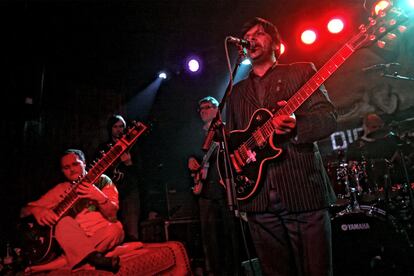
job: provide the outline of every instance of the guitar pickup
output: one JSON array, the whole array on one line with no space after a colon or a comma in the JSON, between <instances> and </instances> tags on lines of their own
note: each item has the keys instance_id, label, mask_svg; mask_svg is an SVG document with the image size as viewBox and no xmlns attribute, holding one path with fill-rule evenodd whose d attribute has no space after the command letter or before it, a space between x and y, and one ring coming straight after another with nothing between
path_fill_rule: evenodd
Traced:
<instances>
[{"instance_id":1,"label":"guitar pickup","mask_svg":"<svg viewBox=\"0 0 414 276\"><path fill-rule=\"evenodd\" d=\"M239 160L242 162L242 160L241 160L237 150L233 153L235 154L230 154L230 156L231 162L234 168L237 173L241 173L242 171L241 167L239 165L238 159Z\"/></svg>"}]
</instances>

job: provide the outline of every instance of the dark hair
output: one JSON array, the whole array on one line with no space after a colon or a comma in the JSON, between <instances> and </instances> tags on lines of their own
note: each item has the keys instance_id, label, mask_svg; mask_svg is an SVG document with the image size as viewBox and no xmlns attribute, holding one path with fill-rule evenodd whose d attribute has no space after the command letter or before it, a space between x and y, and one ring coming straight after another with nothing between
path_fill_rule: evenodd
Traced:
<instances>
[{"instance_id":1,"label":"dark hair","mask_svg":"<svg viewBox=\"0 0 414 276\"><path fill-rule=\"evenodd\" d=\"M199 99L198 105L201 105L203 103L208 102L212 104L217 107L218 107L219 103L218 102L214 97L210 96L207 96L205 97L200 100Z\"/></svg>"},{"instance_id":2,"label":"dark hair","mask_svg":"<svg viewBox=\"0 0 414 276\"><path fill-rule=\"evenodd\" d=\"M276 26L269 21L259 17L254 17L248 21L242 26L241 33L242 37L253 27L257 25L261 25L266 33L270 35L272 39L273 43L275 43L278 47L278 48L275 53L277 59L280 55L280 47L281 41L280 34Z\"/></svg>"},{"instance_id":3,"label":"dark hair","mask_svg":"<svg viewBox=\"0 0 414 276\"><path fill-rule=\"evenodd\" d=\"M61 157L63 157L69 154L73 154L72 153L78 156L80 160L81 159L85 164L86 161L85 156L83 152L83 151L76 149L68 149L64 151L61 155Z\"/></svg>"},{"instance_id":4,"label":"dark hair","mask_svg":"<svg viewBox=\"0 0 414 276\"><path fill-rule=\"evenodd\" d=\"M119 121L121 121L123 124L125 128L126 126L126 122L122 116L120 115L114 114L108 119L107 124L107 132L109 137L113 136L112 135L112 129L113 125Z\"/></svg>"}]
</instances>

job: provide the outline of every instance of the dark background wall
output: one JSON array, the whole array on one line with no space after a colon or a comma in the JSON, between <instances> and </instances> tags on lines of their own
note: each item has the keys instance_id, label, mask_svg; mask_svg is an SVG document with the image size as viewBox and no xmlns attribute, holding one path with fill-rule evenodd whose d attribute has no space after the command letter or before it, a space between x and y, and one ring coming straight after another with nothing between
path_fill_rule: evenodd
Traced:
<instances>
[{"instance_id":1,"label":"dark background wall","mask_svg":"<svg viewBox=\"0 0 414 276\"><path fill-rule=\"evenodd\" d=\"M139 119L151 125L151 130L138 142L144 162L143 174L146 180L142 185L146 200L144 210L155 209L164 216L173 215L171 211L175 206L174 212L181 208L183 213L191 213L193 201L189 191L189 181L186 166L187 156L199 150L200 145L194 130L200 127L195 108L199 99L210 94L221 99L227 85L229 74L227 70L223 42L227 35L238 36L241 24L255 15L267 18L277 25L288 48L281 62L312 61L319 68L356 32L359 25L366 22L368 13L363 6L363 1L273 1L267 0L253 1L192 1L188 0L172 1L18 1L0 1L0 30L1 36L0 57L2 101L1 136L3 146L1 209L2 218L0 237L11 238L21 205L36 198L56 183L59 176L57 158L59 152L68 147L81 148L90 159L97 145L106 138L105 121L113 113L120 113L131 119ZM383 115L387 122L400 121L414 116L414 82L381 77L378 71L363 72L362 68L379 63L400 62L399 75L414 76L413 28L382 50L372 46L356 52L326 84L332 100L339 110L339 133L359 127L362 115L369 111L375 111ZM337 12L347 15L345 32L337 37L321 34L322 40L310 50L301 47L296 38L299 29L307 22L317 22L322 26L325 19ZM141 109L142 99L133 107L134 100L155 78L158 71L167 68L172 74L172 78L162 83L147 114ZM204 59L202 72L196 76L189 76L183 69L185 57L192 53ZM331 136L319 144L325 156L335 156ZM234 62L236 55L235 48L230 48L230 56Z\"/></svg>"}]
</instances>

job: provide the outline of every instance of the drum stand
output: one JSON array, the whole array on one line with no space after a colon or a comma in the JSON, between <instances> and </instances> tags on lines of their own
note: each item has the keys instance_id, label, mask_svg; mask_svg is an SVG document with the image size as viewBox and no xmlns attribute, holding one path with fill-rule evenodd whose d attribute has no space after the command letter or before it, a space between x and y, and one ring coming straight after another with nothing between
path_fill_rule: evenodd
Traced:
<instances>
[{"instance_id":1,"label":"drum stand","mask_svg":"<svg viewBox=\"0 0 414 276\"><path fill-rule=\"evenodd\" d=\"M358 168L359 164L355 162L348 164L350 166L349 170L352 177L353 182L351 183L348 174L345 179L345 184L347 192L350 198L350 200L349 204L346 209L352 212L356 212L360 211L360 204L358 198L363 189L362 188L361 183L361 179L360 175L361 171L359 167ZM364 165L365 167L365 163L363 163Z\"/></svg>"},{"instance_id":2,"label":"drum stand","mask_svg":"<svg viewBox=\"0 0 414 276\"><path fill-rule=\"evenodd\" d=\"M399 194L396 199L390 198L390 191L392 188L392 184L390 170L393 166L391 161L387 160L386 174L384 176L384 195L386 216L388 221L392 223L397 232L403 235L404 238L407 242L409 247L412 248L414 247L414 243L407 230L413 228L410 222L412 219L414 207L413 194L410 183L409 178L408 171L405 162L405 156L399 148L394 156L400 159L405 179L405 180L400 190L396 191L401 194ZM389 206L395 206L396 212L395 216L391 215L392 208ZM408 215L406 212L402 212L408 208ZM408 202L406 200L408 197Z\"/></svg>"}]
</instances>

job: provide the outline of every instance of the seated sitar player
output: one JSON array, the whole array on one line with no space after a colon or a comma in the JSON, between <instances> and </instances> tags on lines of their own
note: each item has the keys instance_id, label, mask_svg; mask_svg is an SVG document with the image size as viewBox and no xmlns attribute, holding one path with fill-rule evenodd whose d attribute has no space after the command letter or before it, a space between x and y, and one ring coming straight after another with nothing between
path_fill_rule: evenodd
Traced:
<instances>
[{"instance_id":1,"label":"seated sitar player","mask_svg":"<svg viewBox=\"0 0 414 276\"><path fill-rule=\"evenodd\" d=\"M29 203L21 209L21 217L33 216L38 224L45 227L49 226L54 233L54 237L62 249L68 265L71 269L86 263L92 264L95 268L114 272L119 269L119 256L105 257L103 254L123 242L124 232L121 224L116 218L118 207L118 192L110 178L105 175L100 175L97 181L93 184L83 181L77 183L87 173L84 153L76 149L68 149L62 155L60 160L61 170L67 181L58 184L37 200ZM80 198L72 208L71 212L59 219L54 210L74 184L78 185L74 192ZM49 242L53 241L51 236Z\"/></svg>"}]
</instances>

